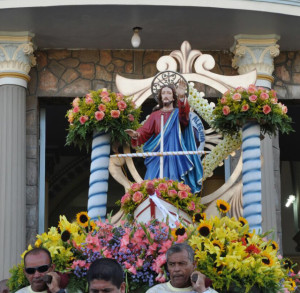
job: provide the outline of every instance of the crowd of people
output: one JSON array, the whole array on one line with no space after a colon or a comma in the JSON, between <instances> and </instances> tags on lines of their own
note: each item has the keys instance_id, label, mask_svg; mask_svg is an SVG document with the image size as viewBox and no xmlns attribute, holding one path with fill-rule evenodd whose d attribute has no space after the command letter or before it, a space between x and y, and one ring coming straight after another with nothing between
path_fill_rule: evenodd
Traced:
<instances>
[{"instance_id":1,"label":"crowd of people","mask_svg":"<svg viewBox=\"0 0 300 293\"><path fill-rule=\"evenodd\" d=\"M194 251L187 243L179 243L170 247L166 254L166 264L170 279L168 282L156 285L149 289L146 293L159 293L176 292L199 293L211 293L216 291L209 287L209 280L200 272L195 270ZM17 291L16 293L67 293L68 279L68 275L55 272L55 266L52 261L50 253L47 249L41 248L34 248L25 254L24 259L24 273L30 285ZM126 293L126 284L124 280L124 273L122 267L116 260L108 258L102 258L94 261L91 265L87 273L88 293ZM7 280L0 281L0 293L9 293L7 286Z\"/></svg>"}]
</instances>

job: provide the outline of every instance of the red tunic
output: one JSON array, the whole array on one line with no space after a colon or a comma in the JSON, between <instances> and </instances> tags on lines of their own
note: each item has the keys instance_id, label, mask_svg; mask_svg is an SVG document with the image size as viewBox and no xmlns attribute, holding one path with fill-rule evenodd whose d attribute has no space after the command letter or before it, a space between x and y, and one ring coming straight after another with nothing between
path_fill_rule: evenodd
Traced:
<instances>
[{"instance_id":1,"label":"red tunic","mask_svg":"<svg viewBox=\"0 0 300 293\"><path fill-rule=\"evenodd\" d=\"M161 109L150 114L149 118L145 121L144 125L137 130L139 134L139 138L137 139L131 139L132 146L135 147L139 145L144 144L154 133L156 137L160 133L161 127L161 116L163 113L164 119L164 124L165 124L173 110L166 112L162 111ZM182 101L178 100L179 118L180 124L182 128L186 127L188 125L189 121L189 114L190 108L187 100L186 98Z\"/></svg>"}]
</instances>

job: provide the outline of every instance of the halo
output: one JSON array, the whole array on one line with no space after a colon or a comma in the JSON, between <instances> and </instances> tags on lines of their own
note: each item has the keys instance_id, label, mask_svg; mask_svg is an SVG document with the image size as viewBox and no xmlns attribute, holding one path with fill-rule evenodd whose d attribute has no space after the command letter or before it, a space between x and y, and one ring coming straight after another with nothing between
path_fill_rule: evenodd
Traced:
<instances>
[{"instance_id":1,"label":"halo","mask_svg":"<svg viewBox=\"0 0 300 293\"><path fill-rule=\"evenodd\" d=\"M184 77L180 74L178 72L172 71L162 71L155 76L151 84L151 89L153 96L156 101L158 101L158 94L161 88L168 85L173 84L176 88L176 86L181 78L185 83L186 85L186 95L188 98L189 91L189 87L188 83Z\"/></svg>"}]
</instances>

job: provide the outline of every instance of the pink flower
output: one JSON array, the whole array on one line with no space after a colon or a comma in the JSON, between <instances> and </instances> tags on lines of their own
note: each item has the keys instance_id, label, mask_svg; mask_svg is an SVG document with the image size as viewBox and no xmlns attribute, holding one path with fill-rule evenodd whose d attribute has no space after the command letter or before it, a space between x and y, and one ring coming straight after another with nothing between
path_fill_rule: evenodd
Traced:
<instances>
[{"instance_id":1,"label":"pink flower","mask_svg":"<svg viewBox=\"0 0 300 293\"><path fill-rule=\"evenodd\" d=\"M130 272L135 275L137 274L136 268L133 266L132 266L127 270Z\"/></svg>"},{"instance_id":2,"label":"pink flower","mask_svg":"<svg viewBox=\"0 0 300 293\"><path fill-rule=\"evenodd\" d=\"M275 97L273 98L271 98L271 103L273 104L277 104L278 103L278 99Z\"/></svg>"},{"instance_id":3,"label":"pink flower","mask_svg":"<svg viewBox=\"0 0 300 293\"><path fill-rule=\"evenodd\" d=\"M243 105L241 111L244 112L245 112L249 110L249 106L250 105L247 104Z\"/></svg>"},{"instance_id":4,"label":"pink flower","mask_svg":"<svg viewBox=\"0 0 300 293\"><path fill-rule=\"evenodd\" d=\"M159 274L155 279L157 282L162 283L166 282L166 279L164 274L163 273L159 273Z\"/></svg>"},{"instance_id":5,"label":"pink flower","mask_svg":"<svg viewBox=\"0 0 300 293\"><path fill-rule=\"evenodd\" d=\"M288 110L287 106L283 105L282 106L282 111L285 115L288 111Z\"/></svg>"},{"instance_id":6,"label":"pink flower","mask_svg":"<svg viewBox=\"0 0 300 293\"><path fill-rule=\"evenodd\" d=\"M220 101L222 105L223 104L226 104L227 100L227 98L223 96Z\"/></svg>"},{"instance_id":7,"label":"pink flower","mask_svg":"<svg viewBox=\"0 0 300 293\"><path fill-rule=\"evenodd\" d=\"M74 121L74 114L71 112L69 112L68 117L68 122L71 123Z\"/></svg>"},{"instance_id":8,"label":"pink flower","mask_svg":"<svg viewBox=\"0 0 300 293\"><path fill-rule=\"evenodd\" d=\"M277 92L275 90L271 89L269 93L274 97L277 97Z\"/></svg>"},{"instance_id":9,"label":"pink flower","mask_svg":"<svg viewBox=\"0 0 300 293\"><path fill-rule=\"evenodd\" d=\"M178 197L181 199L187 198L188 197L188 193L185 191L179 191L178 193Z\"/></svg>"},{"instance_id":10,"label":"pink flower","mask_svg":"<svg viewBox=\"0 0 300 293\"><path fill-rule=\"evenodd\" d=\"M263 108L263 113L267 115L268 114L271 112L271 107L268 105L264 105Z\"/></svg>"},{"instance_id":11,"label":"pink flower","mask_svg":"<svg viewBox=\"0 0 300 293\"><path fill-rule=\"evenodd\" d=\"M153 269L156 273L160 273L161 269L161 268L166 262L166 255L164 254L160 255L153 261L152 267Z\"/></svg>"},{"instance_id":12,"label":"pink flower","mask_svg":"<svg viewBox=\"0 0 300 293\"><path fill-rule=\"evenodd\" d=\"M111 110L111 117L115 118L119 118L120 114L120 111L118 110Z\"/></svg>"},{"instance_id":13,"label":"pink flower","mask_svg":"<svg viewBox=\"0 0 300 293\"><path fill-rule=\"evenodd\" d=\"M85 241L87 244L87 248L92 250L93 251L99 251L100 249L100 245L99 240L97 236L91 236L89 233L88 236L87 236Z\"/></svg>"},{"instance_id":14,"label":"pink flower","mask_svg":"<svg viewBox=\"0 0 300 293\"><path fill-rule=\"evenodd\" d=\"M147 255L154 255L156 253L158 246L159 245L155 242L149 246L147 253ZM154 237L153 238L154 240Z\"/></svg>"},{"instance_id":15,"label":"pink flower","mask_svg":"<svg viewBox=\"0 0 300 293\"><path fill-rule=\"evenodd\" d=\"M121 249L127 249L127 246L130 242L129 238L129 234L124 234L122 238L120 243Z\"/></svg>"},{"instance_id":16,"label":"pink flower","mask_svg":"<svg viewBox=\"0 0 300 293\"><path fill-rule=\"evenodd\" d=\"M155 194L155 187L153 182L151 181L150 181L146 183L146 190L149 195L151 195Z\"/></svg>"},{"instance_id":17,"label":"pink flower","mask_svg":"<svg viewBox=\"0 0 300 293\"><path fill-rule=\"evenodd\" d=\"M257 90L256 86L252 84L252 86L251 84L248 88L248 93L250 94L254 94Z\"/></svg>"},{"instance_id":18,"label":"pink flower","mask_svg":"<svg viewBox=\"0 0 300 293\"><path fill-rule=\"evenodd\" d=\"M195 204L192 200L188 205L188 209L192 211L196 210L195 209Z\"/></svg>"},{"instance_id":19,"label":"pink flower","mask_svg":"<svg viewBox=\"0 0 300 293\"><path fill-rule=\"evenodd\" d=\"M134 191L138 191L141 187L142 186L138 183L133 183L130 188Z\"/></svg>"},{"instance_id":20,"label":"pink flower","mask_svg":"<svg viewBox=\"0 0 300 293\"><path fill-rule=\"evenodd\" d=\"M75 113L78 113L80 110L79 106L75 106L73 109L74 114Z\"/></svg>"},{"instance_id":21,"label":"pink flower","mask_svg":"<svg viewBox=\"0 0 300 293\"><path fill-rule=\"evenodd\" d=\"M255 95L251 95L249 98L250 101L255 103L257 99L257 96Z\"/></svg>"},{"instance_id":22,"label":"pink flower","mask_svg":"<svg viewBox=\"0 0 300 293\"><path fill-rule=\"evenodd\" d=\"M128 120L132 122L132 120L133 122L135 118L134 117L132 114L128 114Z\"/></svg>"},{"instance_id":23,"label":"pink flower","mask_svg":"<svg viewBox=\"0 0 300 293\"><path fill-rule=\"evenodd\" d=\"M186 191L187 189L187 185L186 185L182 183L178 183L178 189L181 191Z\"/></svg>"},{"instance_id":24,"label":"pink flower","mask_svg":"<svg viewBox=\"0 0 300 293\"><path fill-rule=\"evenodd\" d=\"M159 253L166 253L167 251L172 245L173 244L171 240L168 240L163 242L160 251L159 249Z\"/></svg>"},{"instance_id":25,"label":"pink flower","mask_svg":"<svg viewBox=\"0 0 300 293\"><path fill-rule=\"evenodd\" d=\"M103 97L102 97L101 101L104 103L109 103L110 102L110 98L107 96Z\"/></svg>"},{"instance_id":26,"label":"pink flower","mask_svg":"<svg viewBox=\"0 0 300 293\"><path fill-rule=\"evenodd\" d=\"M111 253L108 249L103 249L103 252L102 252L105 257L108 258L113 258L112 254Z\"/></svg>"},{"instance_id":27,"label":"pink flower","mask_svg":"<svg viewBox=\"0 0 300 293\"><path fill-rule=\"evenodd\" d=\"M82 260L75 260L72 265L71 267L74 269L78 266L78 267L83 268L86 266L86 262Z\"/></svg>"},{"instance_id":28,"label":"pink flower","mask_svg":"<svg viewBox=\"0 0 300 293\"><path fill-rule=\"evenodd\" d=\"M143 266L144 260L140 258L139 258L136 263L136 267L140 268L141 267Z\"/></svg>"},{"instance_id":29,"label":"pink flower","mask_svg":"<svg viewBox=\"0 0 300 293\"><path fill-rule=\"evenodd\" d=\"M137 203L141 202L143 198L143 193L139 191L138 191L134 193L133 196L133 201Z\"/></svg>"},{"instance_id":30,"label":"pink flower","mask_svg":"<svg viewBox=\"0 0 300 293\"><path fill-rule=\"evenodd\" d=\"M101 111L96 111L95 113L95 117L97 121L99 121L103 119L105 115L105 113Z\"/></svg>"},{"instance_id":31,"label":"pink flower","mask_svg":"<svg viewBox=\"0 0 300 293\"><path fill-rule=\"evenodd\" d=\"M223 114L226 116L230 113L230 108L228 106L224 106L222 110Z\"/></svg>"},{"instance_id":32,"label":"pink flower","mask_svg":"<svg viewBox=\"0 0 300 293\"><path fill-rule=\"evenodd\" d=\"M168 187L166 183L160 183L157 188L158 188L159 191L167 191L168 189Z\"/></svg>"},{"instance_id":33,"label":"pink flower","mask_svg":"<svg viewBox=\"0 0 300 293\"><path fill-rule=\"evenodd\" d=\"M81 116L79 119L80 123L83 124L88 120L88 116L84 115L86 116Z\"/></svg>"},{"instance_id":34,"label":"pink flower","mask_svg":"<svg viewBox=\"0 0 300 293\"><path fill-rule=\"evenodd\" d=\"M127 107L127 106L126 102L122 100L123 101L119 101L117 104L120 111L124 111Z\"/></svg>"},{"instance_id":35,"label":"pink flower","mask_svg":"<svg viewBox=\"0 0 300 293\"><path fill-rule=\"evenodd\" d=\"M88 104L93 104L94 102L92 98L91 97L92 95L91 94L87 94L86 96L85 103Z\"/></svg>"},{"instance_id":36,"label":"pink flower","mask_svg":"<svg viewBox=\"0 0 300 293\"><path fill-rule=\"evenodd\" d=\"M131 200L131 195L128 193L126 193L126 194L122 196L121 200L121 204L123 207L123 205Z\"/></svg>"},{"instance_id":37,"label":"pink flower","mask_svg":"<svg viewBox=\"0 0 300 293\"><path fill-rule=\"evenodd\" d=\"M268 93L264 92L263 93L262 92L260 96L261 100L267 100L269 97Z\"/></svg>"},{"instance_id":38,"label":"pink flower","mask_svg":"<svg viewBox=\"0 0 300 293\"><path fill-rule=\"evenodd\" d=\"M117 93L116 96L116 100L119 101L123 100L123 94L119 93Z\"/></svg>"},{"instance_id":39,"label":"pink flower","mask_svg":"<svg viewBox=\"0 0 300 293\"><path fill-rule=\"evenodd\" d=\"M172 198L176 197L177 195L177 191L173 189L168 191L168 196Z\"/></svg>"},{"instance_id":40,"label":"pink flower","mask_svg":"<svg viewBox=\"0 0 300 293\"><path fill-rule=\"evenodd\" d=\"M103 111L103 113L106 109L106 106L103 104L99 104L98 109L100 110L98 111Z\"/></svg>"},{"instance_id":41,"label":"pink flower","mask_svg":"<svg viewBox=\"0 0 300 293\"><path fill-rule=\"evenodd\" d=\"M239 93L241 93L246 90L242 87L238 87L237 89L236 87L236 91Z\"/></svg>"},{"instance_id":42,"label":"pink flower","mask_svg":"<svg viewBox=\"0 0 300 293\"><path fill-rule=\"evenodd\" d=\"M239 101L241 100L241 94L239 93L235 93L232 98L234 99L232 100Z\"/></svg>"},{"instance_id":43,"label":"pink flower","mask_svg":"<svg viewBox=\"0 0 300 293\"><path fill-rule=\"evenodd\" d=\"M109 95L109 93L105 90L103 90L100 95L103 99L103 97L108 97Z\"/></svg>"},{"instance_id":44,"label":"pink flower","mask_svg":"<svg viewBox=\"0 0 300 293\"><path fill-rule=\"evenodd\" d=\"M75 107L79 106L80 100L80 99L81 98L77 97L73 100L72 104L74 108Z\"/></svg>"}]
</instances>

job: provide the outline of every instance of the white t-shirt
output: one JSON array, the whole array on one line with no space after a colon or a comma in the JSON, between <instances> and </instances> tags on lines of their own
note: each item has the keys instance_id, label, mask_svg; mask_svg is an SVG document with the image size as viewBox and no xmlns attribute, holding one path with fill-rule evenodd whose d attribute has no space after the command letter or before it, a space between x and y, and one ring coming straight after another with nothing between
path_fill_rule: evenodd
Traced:
<instances>
[{"instance_id":1,"label":"white t-shirt","mask_svg":"<svg viewBox=\"0 0 300 293\"><path fill-rule=\"evenodd\" d=\"M47 293L47 290L39 292L36 292L32 290L30 285L28 286L23 288L15 292L16 293Z\"/></svg>"},{"instance_id":2,"label":"white t-shirt","mask_svg":"<svg viewBox=\"0 0 300 293\"><path fill-rule=\"evenodd\" d=\"M146 293L160 293L177 292L196 293L191 286L186 288L176 288L171 285L170 281L166 283L159 284L153 287L146 291ZM210 288L206 288L208 289L202 293L217 293L216 291Z\"/></svg>"}]
</instances>

